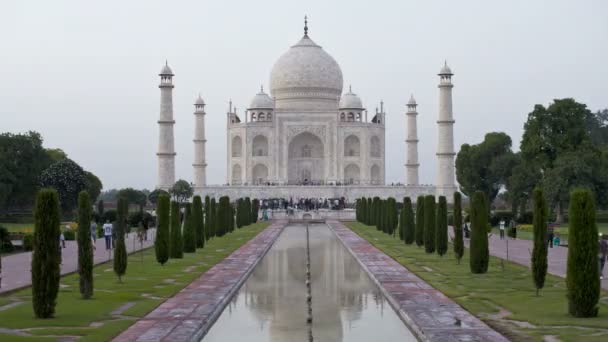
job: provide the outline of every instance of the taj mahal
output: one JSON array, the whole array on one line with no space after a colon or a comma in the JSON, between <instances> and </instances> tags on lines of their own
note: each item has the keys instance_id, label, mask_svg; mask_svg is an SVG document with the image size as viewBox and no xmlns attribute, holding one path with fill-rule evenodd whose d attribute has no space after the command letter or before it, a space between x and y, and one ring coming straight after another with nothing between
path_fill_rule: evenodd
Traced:
<instances>
[{"instance_id":1,"label":"taj mahal","mask_svg":"<svg viewBox=\"0 0 608 342\"><path fill-rule=\"evenodd\" d=\"M417 103L412 95L407 103L405 185L385 185L385 133L386 115L383 103L370 114L351 86L345 91L341 68L334 58L310 38L306 20L303 37L274 62L270 75L269 94L261 87L244 112L238 113L231 101L226 115L227 169L225 185L210 185L206 184L205 137L205 102L199 95L194 104L194 133L193 184L197 195L263 198L286 198L293 197L354 199L363 196L371 196L403 198L427 194L443 195L450 199L456 188L455 180L452 99L452 72L446 63L439 72L439 80L437 174L436 185L419 185L418 172ZM160 105L157 189L168 189L175 183L175 158L173 126L173 70L165 63L160 73L161 104Z\"/></svg>"}]
</instances>

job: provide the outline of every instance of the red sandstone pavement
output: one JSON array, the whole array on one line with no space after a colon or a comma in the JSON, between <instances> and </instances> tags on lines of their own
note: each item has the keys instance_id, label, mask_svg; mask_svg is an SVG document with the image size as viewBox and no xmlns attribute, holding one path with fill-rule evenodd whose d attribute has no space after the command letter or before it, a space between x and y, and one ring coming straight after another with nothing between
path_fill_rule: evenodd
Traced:
<instances>
[{"instance_id":1,"label":"red sandstone pavement","mask_svg":"<svg viewBox=\"0 0 608 342\"><path fill-rule=\"evenodd\" d=\"M367 272L372 280L376 282L386 298L412 330L422 341L509 341L439 291L433 288L406 268L382 252L338 221L329 221L328 223L345 246L355 257Z\"/></svg>"},{"instance_id":2,"label":"red sandstone pavement","mask_svg":"<svg viewBox=\"0 0 608 342\"><path fill-rule=\"evenodd\" d=\"M507 260L507 243L508 245L508 259L514 262L525 266L530 267L531 263L531 255L533 248L533 242L529 240L517 239L516 240L508 239L500 240L499 236L492 234L489 238L489 251L491 255ZM567 269L567 260L568 248L563 246L549 248L548 253L548 273L565 278ZM601 281L602 288L608 290L608 266L604 271L605 279ZM465 245L469 247L469 239L465 239Z\"/></svg>"},{"instance_id":3,"label":"red sandstone pavement","mask_svg":"<svg viewBox=\"0 0 608 342\"><path fill-rule=\"evenodd\" d=\"M2 257L2 267L0 293L26 287L31 285L31 264L32 252L25 252ZM61 274L63 275L77 271L78 255L76 241L66 241L66 248L62 249L62 257ZM113 256L105 248L105 240L97 238L94 259L95 264L106 262ZM129 253L142 249L135 233L130 233L126 239L126 246ZM144 242L143 249L152 246L155 229L148 230L148 240Z\"/></svg>"},{"instance_id":4,"label":"red sandstone pavement","mask_svg":"<svg viewBox=\"0 0 608 342\"><path fill-rule=\"evenodd\" d=\"M200 340L219 316L232 297L237 291L280 234L287 221L275 221L274 223L222 261L210 269L173 297L166 301L142 319L138 321L114 340L119 342L176 341L193 341Z\"/></svg>"}]
</instances>

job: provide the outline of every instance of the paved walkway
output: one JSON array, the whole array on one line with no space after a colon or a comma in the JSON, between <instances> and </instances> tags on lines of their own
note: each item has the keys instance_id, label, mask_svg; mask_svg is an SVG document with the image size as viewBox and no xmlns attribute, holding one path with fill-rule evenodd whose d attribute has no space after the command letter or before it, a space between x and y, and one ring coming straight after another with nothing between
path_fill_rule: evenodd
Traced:
<instances>
[{"instance_id":1,"label":"paved walkway","mask_svg":"<svg viewBox=\"0 0 608 342\"><path fill-rule=\"evenodd\" d=\"M483 322L454 302L442 293L429 285L406 268L382 252L338 221L329 221L328 223L346 247L355 257L367 272L372 280L377 284L387 299L410 328L422 341L509 341L492 329Z\"/></svg>"},{"instance_id":2,"label":"paved walkway","mask_svg":"<svg viewBox=\"0 0 608 342\"><path fill-rule=\"evenodd\" d=\"M2 267L0 293L2 293L31 285L31 264L32 252L25 252L2 257ZM61 274L63 275L77 271L78 256L77 245L77 241L66 241L66 248L62 249L62 257ZM108 261L113 256L105 248L105 240L103 239L97 239L94 257L94 263L97 264ZM129 253L142 249L135 233L130 233L125 242ZM143 248L152 247L155 229L149 229L148 234L148 240L144 242Z\"/></svg>"},{"instance_id":3,"label":"paved walkway","mask_svg":"<svg viewBox=\"0 0 608 342\"><path fill-rule=\"evenodd\" d=\"M489 250L491 255L507 260L507 243L508 245L508 259L514 262L525 266L530 267L531 263L531 255L533 248L533 242L529 240L519 239L514 240L508 239L501 240L496 234L492 234L489 239ZM548 273L565 278L567 269L567 260L568 248L561 246L548 249ZM604 271L605 279L601 281L602 288L608 290L608 266ZM465 239L465 246L469 248L469 239Z\"/></svg>"},{"instance_id":4,"label":"paved walkway","mask_svg":"<svg viewBox=\"0 0 608 342\"><path fill-rule=\"evenodd\" d=\"M274 221L274 223L222 261L214 266L173 297L169 299L113 340L123 342L136 341L140 342L157 341L196 341L200 340L220 315L233 296L266 253L280 234L287 221Z\"/></svg>"}]
</instances>

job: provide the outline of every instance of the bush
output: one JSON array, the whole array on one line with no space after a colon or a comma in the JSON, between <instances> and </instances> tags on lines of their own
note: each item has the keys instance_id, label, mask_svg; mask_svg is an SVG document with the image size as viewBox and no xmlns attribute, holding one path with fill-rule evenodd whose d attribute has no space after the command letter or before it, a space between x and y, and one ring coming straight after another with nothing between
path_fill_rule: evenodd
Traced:
<instances>
[{"instance_id":1,"label":"bush","mask_svg":"<svg viewBox=\"0 0 608 342\"><path fill-rule=\"evenodd\" d=\"M32 251L33 249L33 241L34 237L33 233L27 233L24 235L23 246L24 250L27 251Z\"/></svg>"},{"instance_id":2,"label":"bush","mask_svg":"<svg viewBox=\"0 0 608 342\"><path fill-rule=\"evenodd\" d=\"M192 215L192 205L186 202L185 207L185 216L183 238L183 251L186 253L192 253L196 252L196 233Z\"/></svg>"},{"instance_id":3,"label":"bush","mask_svg":"<svg viewBox=\"0 0 608 342\"><path fill-rule=\"evenodd\" d=\"M157 226L155 244L155 254L157 262L163 265L169 260L169 244L170 234L169 230L170 220L169 214L170 200L169 195L165 194L160 194L157 199Z\"/></svg>"},{"instance_id":4,"label":"bush","mask_svg":"<svg viewBox=\"0 0 608 342\"><path fill-rule=\"evenodd\" d=\"M171 203L170 230L171 237L170 242L170 248L169 250L171 258L175 258L179 259L183 258L183 246L181 226L180 217L180 210L179 203L173 200Z\"/></svg>"},{"instance_id":5,"label":"bush","mask_svg":"<svg viewBox=\"0 0 608 342\"><path fill-rule=\"evenodd\" d=\"M445 196L439 196L438 201L437 215L436 222L436 237L435 235L437 252L441 257L447 252L448 248L448 243L447 220L447 201Z\"/></svg>"},{"instance_id":6,"label":"bush","mask_svg":"<svg viewBox=\"0 0 608 342\"><path fill-rule=\"evenodd\" d=\"M487 227L488 227L487 212L485 194L480 191L476 191L473 196L471 203L471 211L470 215L471 219L470 259L470 269L472 273L486 273L488 268L489 258Z\"/></svg>"},{"instance_id":7,"label":"bush","mask_svg":"<svg viewBox=\"0 0 608 342\"><path fill-rule=\"evenodd\" d=\"M426 253L435 253L436 241L435 236L436 224L435 195L427 195L424 199L424 244Z\"/></svg>"},{"instance_id":8,"label":"bush","mask_svg":"<svg viewBox=\"0 0 608 342\"><path fill-rule=\"evenodd\" d=\"M568 312L575 317L596 317L598 313L598 303L600 296L600 286L598 260L598 230L595 221L595 206L592 193L588 190L576 189L571 194L569 212L570 216L568 232L569 243L567 263L567 275L566 279L568 304Z\"/></svg>"},{"instance_id":9,"label":"bush","mask_svg":"<svg viewBox=\"0 0 608 342\"><path fill-rule=\"evenodd\" d=\"M31 268L32 284L32 302L35 315L38 318L49 318L54 315L60 279L60 261L61 259L59 242L60 210L59 197L56 191L52 189L41 189L37 195L34 212L35 221L34 240L34 250L32 254Z\"/></svg>"},{"instance_id":10,"label":"bush","mask_svg":"<svg viewBox=\"0 0 608 342\"><path fill-rule=\"evenodd\" d=\"M192 214L192 220L196 236L196 248L203 248L205 243L205 239L204 218L203 213L202 202L201 197L197 195L193 197Z\"/></svg>"},{"instance_id":11,"label":"bush","mask_svg":"<svg viewBox=\"0 0 608 342\"><path fill-rule=\"evenodd\" d=\"M541 190L537 188L533 192L533 208L534 240L531 264L532 273L537 295L539 294L539 290L543 288L548 267L547 258L548 249L547 238L547 208L545 199Z\"/></svg>"},{"instance_id":12,"label":"bush","mask_svg":"<svg viewBox=\"0 0 608 342\"><path fill-rule=\"evenodd\" d=\"M73 241L76 239L76 235L75 231L71 230L64 230L63 233L64 237L66 241Z\"/></svg>"},{"instance_id":13,"label":"bush","mask_svg":"<svg viewBox=\"0 0 608 342\"><path fill-rule=\"evenodd\" d=\"M79 194L78 203L78 262L79 284L79 288L83 299L88 299L92 297L93 293L93 249L90 230L92 215L92 207L89 194L85 191L83 191Z\"/></svg>"},{"instance_id":14,"label":"bush","mask_svg":"<svg viewBox=\"0 0 608 342\"><path fill-rule=\"evenodd\" d=\"M0 253L9 253L13 251L14 247L10 241L8 229L2 226L0 226Z\"/></svg>"},{"instance_id":15,"label":"bush","mask_svg":"<svg viewBox=\"0 0 608 342\"><path fill-rule=\"evenodd\" d=\"M462 198L460 192L454 192L454 211L453 215L454 219L454 251L458 264L463 256L464 252L463 232L462 209Z\"/></svg>"},{"instance_id":16,"label":"bush","mask_svg":"<svg viewBox=\"0 0 608 342\"><path fill-rule=\"evenodd\" d=\"M417 246L420 247L424 245L424 196L420 195L422 196L418 196L416 204L416 214L415 241Z\"/></svg>"}]
</instances>

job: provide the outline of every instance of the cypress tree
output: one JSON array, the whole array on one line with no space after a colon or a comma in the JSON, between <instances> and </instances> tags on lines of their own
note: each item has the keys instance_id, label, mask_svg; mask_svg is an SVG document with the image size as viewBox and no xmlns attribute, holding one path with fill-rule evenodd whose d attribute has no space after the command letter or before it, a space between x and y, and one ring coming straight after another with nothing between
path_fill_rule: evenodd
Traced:
<instances>
[{"instance_id":1,"label":"cypress tree","mask_svg":"<svg viewBox=\"0 0 608 342\"><path fill-rule=\"evenodd\" d=\"M171 236L170 243L170 257L179 259L183 258L183 249L182 232L180 218L180 212L179 203L173 200L171 203L170 232Z\"/></svg>"},{"instance_id":2,"label":"cypress tree","mask_svg":"<svg viewBox=\"0 0 608 342\"><path fill-rule=\"evenodd\" d=\"M244 207L245 212L251 213L252 205L251 206L251 201L249 197L246 197L245 200L245 209ZM244 226L250 225L252 221L251 214L247 215L244 215Z\"/></svg>"},{"instance_id":3,"label":"cypress tree","mask_svg":"<svg viewBox=\"0 0 608 342\"><path fill-rule=\"evenodd\" d=\"M116 232L116 239L114 253L113 267L114 271L118 277L120 282L122 282L122 276L126 273L127 265L127 254L125 242L125 236L127 227L128 203L124 197L119 197L117 203L117 218L115 226Z\"/></svg>"},{"instance_id":4,"label":"cypress tree","mask_svg":"<svg viewBox=\"0 0 608 342\"><path fill-rule=\"evenodd\" d=\"M251 215L250 224L257 223L258 219L259 207L260 207L259 203L260 203L258 199L254 199L252 202L251 209Z\"/></svg>"},{"instance_id":5,"label":"cypress tree","mask_svg":"<svg viewBox=\"0 0 608 342\"><path fill-rule=\"evenodd\" d=\"M463 230L462 209L462 201L460 192L455 192L454 195L454 251L458 264L460 264L460 261L463 256L464 252Z\"/></svg>"},{"instance_id":6,"label":"cypress tree","mask_svg":"<svg viewBox=\"0 0 608 342\"><path fill-rule=\"evenodd\" d=\"M372 213L371 215L372 209L372 200L371 198L367 198L366 201L366 216L365 214L366 219L365 224L367 225L371 225L371 219Z\"/></svg>"},{"instance_id":7,"label":"cypress tree","mask_svg":"<svg viewBox=\"0 0 608 342\"><path fill-rule=\"evenodd\" d=\"M35 224L33 242L33 250L31 264L32 292L32 302L35 315L38 318L49 318L54 315L60 279L60 261L61 255L59 242L60 230L60 207L58 193L53 189L43 189L38 192L36 199L34 213Z\"/></svg>"},{"instance_id":8,"label":"cypress tree","mask_svg":"<svg viewBox=\"0 0 608 342\"><path fill-rule=\"evenodd\" d=\"M406 240L405 239L405 212L406 198L404 198L403 201L403 205L402 209L399 214L399 223L398 227L399 233L399 239L402 241Z\"/></svg>"},{"instance_id":9,"label":"cypress tree","mask_svg":"<svg viewBox=\"0 0 608 342\"><path fill-rule=\"evenodd\" d=\"M197 238L195 229L195 225L193 221L192 209L192 205L190 203L186 203L185 210L185 215L183 236L183 251L186 253L192 253L196 252L196 244Z\"/></svg>"},{"instance_id":10,"label":"cypress tree","mask_svg":"<svg viewBox=\"0 0 608 342\"><path fill-rule=\"evenodd\" d=\"M170 235L169 231L170 219L169 213L170 209L170 197L166 194L160 194L157 199L157 227L155 243L155 250L156 260L163 266L169 258L169 245Z\"/></svg>"},{"instance_id":11,"label":"cypress tree","mask_svg":"<svg viewBox=\"0 0 608 342\"><path fill-rule=\"evenodd\" d=\"M78 232L77 236L78 242L78 262L79 284L79 288L83 299L88 299L92 297L93 293L93 252L90 227L91 226L92 208L88 192L83 191L79 193L78 204Z\"/></svg>"},{"instance_id":12,"label":"cypress tree","mask_svg":"<svg viewBox=\"0 0 608 342\"><path fill-rule=\"evenodd\" d=\"M476 191L473 196L471 204L471 213L470 211L471 225L470 254L470 269L472 273L486 273L488 268L489 255L487 229L488 223L488 212L486 206L485 194L480 191Z\"/></svg>"},{"instance_id":13,"label":"cypress tree","mask_svg":"<svg viewBox=\"0 0 608 342\"><path fill-rule=\"evenodd\" d=\"M360 199L361 203L361 223L366 224L367 222L367 198L363 197Z\"/></svg>"},{"instance_id":14,"label":"cypress tree","mask_svg":"<svg viewBox=\"0 0 608 342\"><path fill-rule=\"evenodd\" d=\"M598 231L596 223L594 199L592 193L585 189L575 189L571 194L569 212L568 244L567 273L566 282L567 286L568 312L575 317L596 317L598 313L598 303L600 296L600 286L598 260Z\"/></svg>"},{"instance_id":15,"label":"cypress tree","mask_svg":"<svg viewBox=\"0 0 608 342\"><path fill-rule=\"evenodd\" d=\"M547 272L548 263L547 258L548 249L547 240L547 208L545 199L542 190L538 188L536 188L533 193L533 228L534 242L531 262L531 266L533 278L536 289L536 294L538 297L540 291L544 286L545 279Z\"/></svg>"},{"instance_id":16,"label":"cypress tree","mask_svg":"<svg viewBox=\"0 0 608 342\"><path fill-rule=\"evenodd\" d=\"M404 198L403 217L404 227L403 229L404 239L404 243L409 245L413 243L415 239L415 231L414 214L411 200L408 196Z\"/></svg>"},{"instance_id":17,"label":"cypress tree","mask_svg":"<svg viewBox=\"0 0 608 342\"><path fill-rule=\"evenodd\" d=\"M415 241L417 246L420 247L424 245L424 196L420 195L422 196L418 196L416 204L416 216L415 221L416 219L415 234Z\"/></svg>"},{"instance_id":18,"label":"cypress tree","mask_svg":"<svg viewBox=\"0 0 608 342\"><path fill-rule=\"evenodd\" d=\"M208 227L210 231L210 236L213 237L219 236L217 234L217 229L216 208L216 202L215 198L211 198L210 203L210 210L208 216L206 217L209 221Z\"/></svg>"},{"instance_id":19,"label":"cypress tree","mask_svg":"<svg viewBox=\"0 0 608 342\"><path fill-rule=\"evenodd\" d=\"M217 226L216 236L220 237L225 235L227 228L230 223L230 208L229 197L225 196L220 197L216 213L216 228Z\"/></svg>"},{"instance_id":20,"label":"cypress tree","mask_svg":"<svg viewBox=\"0 0 608 342\"><path fill-rule=\"evenodd\" d=\"M378 227L382 232L387 233L386 226L387 215L386 210L386 200L382 199L381 199L379 203L379 207L378 220L379 222Z\"/></svg>"},{"instance_id":21,"label":"cypress tree","mask_svg":"<svg viewBox=\"0 0 608 342\"><path fill-rule=\"evenodd\" d=\"M209 196L205 196L204 207L204 217L205 225L204 223L205 229L205 238L207 241L212 237L211 233L212 231L211 218L211 214L210 216L211 211L210 204L211 206L211 201Z\"/></svg>"},{"instance_id":22,"label":"cypress tree","mask_svg":"<svg viewBox=\"0 0 608 342\"><path fill-rule=\"evenodd\" d=\"M424 244L426 253L434 253L436 245L435 236L436 214L435 195L427 195L424 199Z\"/></svg>"},{"instance_id":23,"label":"cypress tree","mask_svg":"<svg viewBox=\"0 0 608 342\"><path fill-rule=\"evenodd\" d=\"M361 221L361 214L360 216L361 209L361 205L360 207L361 200L359 199L356 200L356 206L355 204L356 210L356 221L359 222Z\"/></svg>"},{"instance_id":24,"label":"cypress tree","mask_svg":"<svg viewBox=\"0 0 608 342\"><path fill-rule=\"evenodd\" d=\"M203 248L205 243L205 234L203 212L202 205L202 201L200 196L197 195L193 197L192 212L192 221L196 237L196 248Z\"/></svg>"},{"instance_id":25,"label":"cypress tree","mask_svg":"<svg viewBox=\"0 0 608 342\"><path fill-rule=\"evenodd\" d=\"M439 196L438 201L437 213L436 224L436 246L437 252L441 257L446 253L448 249L447 212L447 201L445 196Z\"/></svg>"},{"instance_id":26,"label":"cypress tree","mask_svg":"<svg viewBox=\"0 0 608 342\"><path fill-rule=\"evenodd\" d=\"M388 226L389 234L393 236L397 235L396 234L396 230L398 225L398 215L397 206L395 198L391 197L387 199L388 207L388 213L389 215L388 220L389 228Z\"/></svg>"},{"instance_id":27,"label":"cypress tree","mask_svg":"<svg viewBox=\"0 0 608 342\"><path fill-rule=\"evenodd\" d=\"M379 230L378 224L379 226L378 217L378 213L380 209L379 207L380 205L380 201L379 197L374 197L372 201L371 216L370 224L371 226L375 226L377 227L375 228Z\"/></svg>"},{"instance_id":28,"label":"cypress tree","mask_svg":"<svg viewBox=\"0 0 608 342\"><path fill-rule=\"evenodd\" d=\"M237 221L236 219L237 228L241 228L243 226L244 218L244 209L245 211L244 201L242 198L238 198L236 203L237 207ZM249 215L249 213L246 214Z\"/></svg>"}]
</instances>

